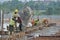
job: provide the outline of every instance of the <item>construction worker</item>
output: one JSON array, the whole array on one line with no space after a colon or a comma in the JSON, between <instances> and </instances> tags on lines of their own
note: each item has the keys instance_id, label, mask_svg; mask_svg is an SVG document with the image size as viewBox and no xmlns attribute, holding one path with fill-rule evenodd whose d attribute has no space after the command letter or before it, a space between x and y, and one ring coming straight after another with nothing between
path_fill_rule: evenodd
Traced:
<instances>
[{"instance_id":1,"label":"construction worker","mask_svg":"<svg viewBox=\"0 0 60 40\"><path fill-rule=\"evenodd\" d=\"M17 21L19 16L18 11L18 9L16 9L13 14L12 17L15 18L15 28L17 32Z\"/></svg>"},{"instance_id":2,"label":"construction worker","mask_svg":"<svg viewBox=\"0 0 60 40\"><path fill-rule=\"evenodd\" d=\"M32 26L34 26L35 22L34 23L34 19L32 19L31 24L32 22Z\"/></svg>"},{"instance_id":3,"label":"construction worker","mask_svg":"<svg viewBox=\"0 0 60 40\"><path fill-rule=\"evenodd\" d=\"M14 30L15 23L14 19L15 20L13 17L11 20L10 18L9 27L9 34L12 34Z\"/></svg>"},{"instance_id":4,"label":"construction worker","mask_svg":"<svg viewBox=\"0 0 60 40\"><path fill-rule=\"evenodd\" d=\"M43 18L42 22L44 26L48 26L48 19L47 18Z\"/></svg>"},{"instance_id":5,"label":"construction worker","mask_svg":"<svg viewBox=\"0 0 60 40\"><path fill-rule=\"evenodd\" d=\"M36 19L35 22L34 26L35 25L37 25L39 21L39 19Z\"/></svg>"},{"instance_id":6,"label":"construction worker","mask_svg":"<svg viewBox=\"0 0 60 40\"><path fill-rule=\"evenodd\" d=\"M19 24L19 30L22 31L22 20L19 16L18 19L19 20L17 20Z\"/></svg>"}]
</instances>

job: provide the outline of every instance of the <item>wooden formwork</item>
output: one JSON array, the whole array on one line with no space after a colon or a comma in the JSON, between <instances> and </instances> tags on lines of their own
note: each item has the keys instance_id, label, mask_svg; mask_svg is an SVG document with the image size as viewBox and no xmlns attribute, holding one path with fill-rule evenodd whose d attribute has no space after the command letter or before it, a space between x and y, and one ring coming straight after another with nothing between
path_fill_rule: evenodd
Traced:
<instances>
[{"instance_id":1,"label":"wooden formwork","mask_svg":"<svg viewBox=\"0 0 60 40\"><path fill-rule=\"evenodd\" d=\"M19 39L24 36L25 36L25 32L19 32L21 33L16 33L12 35L9 35L11 36L7 39L10 40L8 39L12 40L16 40L18 38Z\"/></svg>"},{"instance_id":2,"label":"wooden formwork","mask_svg":"<svg viewBox=\"0 0 60 40\"><path fill-rule=\"evenodd\" d=\"M27 34L29 34L35 31L40 30L43 28L41 26L37 26L35 27L30 27L26 28L26 31L24 32L14 33L13 35L9 35L9 38L5 39L8 40L16 40L16 38L20 38L26 35Z\"/></svg>"},{"instance_id":3,"label":"wooden formwork","mask_svg":"<svg viewBox=\"0 0 60 40\"><path fill-rule=\"evenodd\" d=\"M27 29L26 27L26 32L24 33L29 34L40 29L42 27L28 27Z\"/></svg>"},{"instance_id":4,"label":"wooden formwork","mask_svg":"<svg viewBox=\"0 0 60 40\"><path fill-rule=\"evenodd\" d=\"M30 39L31 40L60 40L60 37L58 36L43 36L39 37Z\"/></svg>"}]
</instances>

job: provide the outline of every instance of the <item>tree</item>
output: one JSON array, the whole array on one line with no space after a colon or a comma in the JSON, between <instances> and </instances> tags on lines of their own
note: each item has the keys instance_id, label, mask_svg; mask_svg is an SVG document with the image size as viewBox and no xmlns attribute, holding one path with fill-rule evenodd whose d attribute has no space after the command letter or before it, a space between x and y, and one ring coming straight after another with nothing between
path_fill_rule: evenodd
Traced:
<instances>
[{"instance_id":1,"label":"tree","mask_svg":"<svg viewBox=\"0 0 60 40\"><path fill-rule=\"evenodd\" d=\"M53 13L53 8L49 7L48 6L47 13L45 14L50 15L54 14Z\"/></svg>"}]
</instances>

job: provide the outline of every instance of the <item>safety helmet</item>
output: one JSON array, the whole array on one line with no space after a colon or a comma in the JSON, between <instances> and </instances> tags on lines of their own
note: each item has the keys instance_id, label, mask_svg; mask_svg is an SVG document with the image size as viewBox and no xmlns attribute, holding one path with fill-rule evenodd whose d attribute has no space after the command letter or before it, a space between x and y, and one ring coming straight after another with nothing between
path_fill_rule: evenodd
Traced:
<instances>
[{"instance_id":1,"label":"safety helmet","mask_svg":"<svg viewBox=\"0 0 60 40\"><path fill-rule=\"evenodd\" d=\"M47 21L47 18L43 18L42 22L43 21Z\"/></svg>"},{"instance_id":2,"label":"safety helmet","mask_svg":"<svg viewBox=\"0 0 60 40\"><path fill-rule=\"evenodd\" d=\"M18 9L16 9L15 12L18 12Z\"/></svg>"},{"instance_id":3,"label":"safety helmet","mask_svg":"<svg viewBox=\"0 0 60 40\"><path fill-rule=\"evenodd\" d=\"M47 20L47 18L43 18L43 20Z\"/></svg>"}]
</instances>

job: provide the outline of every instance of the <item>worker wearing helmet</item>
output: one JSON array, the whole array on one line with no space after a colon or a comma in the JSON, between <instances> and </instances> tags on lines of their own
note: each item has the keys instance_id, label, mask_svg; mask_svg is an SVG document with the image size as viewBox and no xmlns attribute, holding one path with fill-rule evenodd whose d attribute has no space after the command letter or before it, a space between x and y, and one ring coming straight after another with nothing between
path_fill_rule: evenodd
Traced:
<instances>
[{"instance_id":1,"label":"worker wearing helmet","mask_svg":"<svg viewBox=\"0 0 60 40\"><path fill-rule=\"evenodd\" d=\"M32 19L31 24L32 22L32 26L34 26L35 22L34 24L34 19Z\"/></svg>"},{"instance_id":2,"label":"worker wearing helmet","mask_svg":"<svg viewBox=\"0 0 60 40\"><path fill-rule=\"evenodd\" d=\"M35 25L37 25L39 21L39 19L36 19L35 22L34 26Z\"/></svg>"},{"instance_id":3,"label":"worker wearing helmet","mask_svg":"<svg viewBox=\"0 0 60 40\"><path fill-rule=\"evenodd\" d=\"M18 14L18 10L17 8L13 14L13 17L18 17L19 15Z\"/></svg>"},{"instance_id":4,"label":"worker wearing helmet","mask_svg":"<svg viewBox=\"0 0 60 40\"><path fill-rule=\"evenodd\" d=\"M15 27L17 30L17 21L19 16L18 11L18 9L16 9L12 16L15 20L14 19L15 23Z\"/></svg>"},{"instance_id":5,"label":"worker wearing helmet","mask_svg":"<svg viewBox=\"0 0 60 40\"><path fill-rule=\"evenodd\" d=\"M44 26L47 26L48 22L48 19L47 18L43 18L42 22Z\"/></svg>"},{"instance_id":6,"label":"worker wearing helmet","mask_svg":"<svg viewBox=\"0 0 60 40\"><path fill-rule=\"evenodd\" d=\"M17 21L19 24L19 30L22 31L22 20L19 16Z\"/></svg>"}]
</instances>

